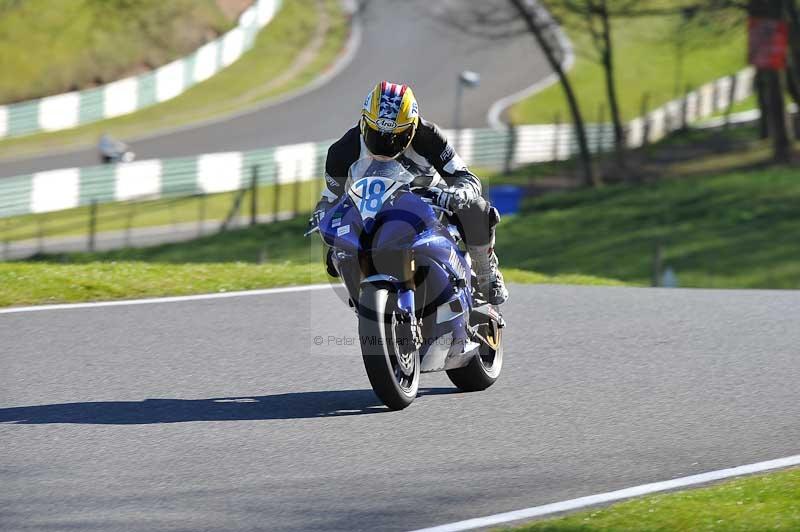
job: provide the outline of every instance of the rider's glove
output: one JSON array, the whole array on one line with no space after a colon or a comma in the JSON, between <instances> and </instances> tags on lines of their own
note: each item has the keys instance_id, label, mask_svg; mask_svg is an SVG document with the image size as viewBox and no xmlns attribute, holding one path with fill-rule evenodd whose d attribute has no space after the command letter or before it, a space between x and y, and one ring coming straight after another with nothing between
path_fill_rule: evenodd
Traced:
<instances>
[{"instance_id":1,"label":"rider's glove","mask_svg":"<svg viewBox=\"0 0 800 532\"><path fill-rule=\"evenodd\" d=\"M436 204L440 207L447 210L456 212L467 208L475 199L469 187L449 187L439 191L436 198Z\"/></svg>"}]
</instances>

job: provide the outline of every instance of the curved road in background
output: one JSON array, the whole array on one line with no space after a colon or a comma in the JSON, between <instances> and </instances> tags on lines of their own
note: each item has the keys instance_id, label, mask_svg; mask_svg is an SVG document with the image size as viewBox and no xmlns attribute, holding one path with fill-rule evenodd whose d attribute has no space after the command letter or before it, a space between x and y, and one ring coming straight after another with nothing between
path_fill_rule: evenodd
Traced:
<instances>
[{"instance_id":1,"label":"curved road in background","mask_svg":"<svg viewBox=\"0 0 800 532\"><path fill-rule=\"evenodd\" d=\"M724 468L796 455L800 450L799 292L514 286L505 313L508 322L505 365L499 382L484 393L456 393L444 374L422 375L423 394L406 411L389 412L373 396L361 362L354 314L330 289L169 303L0 314L0 529L6 532L79 529L85 531L409 530Z\"/></svg>"},{"instance_id":2,"label":"curved road in background","mask_svg":"<svg viewBox=\"0 0 800 532\"><path fill-rule=\"evenodd\" d=\"M416 0L412 2L390 2L386 0L370 0L361 14L362 41L353 59L338 75L321 87L281 104L194 128L155 136L130 142L139 159L180 156L231 150L244 150L271 146L336 138L357 121L363 99L373 85L382 79L409 82L418 98L421 115L446 127L453 125L457 76L463 69L478 71L482 78L480 88L464 90L463 127L485 127L487 111L495 101L531 85L551 73L531 36L523 35L507 40L488 40L468 35L431 18L430 0ZM97 164L96 149L92 147L69 152L15 160L0 160L0 177L58 168Z\"/></svg>"}]
</instances>

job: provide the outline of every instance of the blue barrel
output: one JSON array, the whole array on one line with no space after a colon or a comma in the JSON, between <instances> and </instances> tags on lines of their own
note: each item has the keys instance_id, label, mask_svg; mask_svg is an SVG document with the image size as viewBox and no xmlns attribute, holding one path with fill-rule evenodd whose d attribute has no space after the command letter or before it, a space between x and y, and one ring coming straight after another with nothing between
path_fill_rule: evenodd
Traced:
<instances>
[{"instance_id":1,"label":"blue barrel","mask_svg":"<svg viewBox=\"0 0 800 532\"><path fill-rule=\"evenodd\" d=\"M518 213L520 209L520 205L523 194L522 188L517 186L507 185L493 186L489 190L489 200L494 207L498 210L501 215L512 214Z\"/></svg>"}]
</instances>

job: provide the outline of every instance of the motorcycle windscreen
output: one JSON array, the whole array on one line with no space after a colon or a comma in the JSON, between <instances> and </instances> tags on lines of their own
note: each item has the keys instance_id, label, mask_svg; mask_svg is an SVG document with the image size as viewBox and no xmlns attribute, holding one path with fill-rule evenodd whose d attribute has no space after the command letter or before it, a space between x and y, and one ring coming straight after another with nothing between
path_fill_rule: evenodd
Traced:
<instances>
[{"instance_id":1,"label":"motorcycle windscreen","mask_svg":"<svg viewBox=\"0 0 800 532\"><path fill-rule=\"evenodd\" d=\"M354 206L358 209L365 226L369 230L373 220L389 200L401 189L413 182L414 176L410 173L396 160L380 160L370 157L365 157L352 164L348 171L348 179L345 184L348 196L352 201Z\"/></svg>"}]
</instances>

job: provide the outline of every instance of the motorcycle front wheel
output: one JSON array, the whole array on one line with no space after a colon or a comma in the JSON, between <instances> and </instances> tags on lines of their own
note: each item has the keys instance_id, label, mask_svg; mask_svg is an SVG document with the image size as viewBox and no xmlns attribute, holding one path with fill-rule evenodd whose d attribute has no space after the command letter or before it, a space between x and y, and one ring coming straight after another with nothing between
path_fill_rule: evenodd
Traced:
<instances>
[{"instance_id":1,"label":"motorcycle front wheel","mask_svg":"<svg viewBox=\"0 0 800 532\"><path fill-rule=\"evenodd\" d=\"M384 404L392 410L402 410L412 403L418 392L420 376L420 359L418 350L405 354L398 348L398 321L399 311L395 292L386 288L368 285L362 287L359 302L359 333L363 360L367 375L374 391Z\"/></svg>"}]
</instances>

